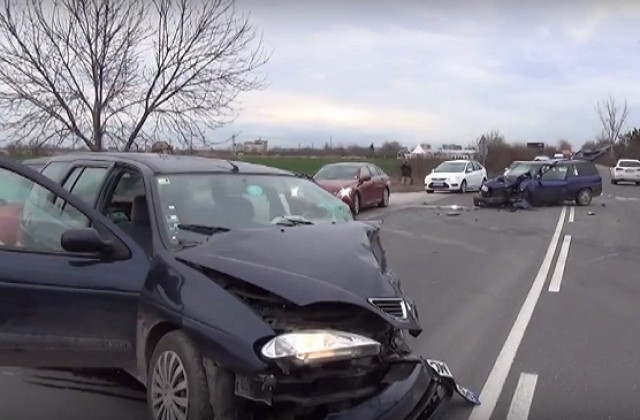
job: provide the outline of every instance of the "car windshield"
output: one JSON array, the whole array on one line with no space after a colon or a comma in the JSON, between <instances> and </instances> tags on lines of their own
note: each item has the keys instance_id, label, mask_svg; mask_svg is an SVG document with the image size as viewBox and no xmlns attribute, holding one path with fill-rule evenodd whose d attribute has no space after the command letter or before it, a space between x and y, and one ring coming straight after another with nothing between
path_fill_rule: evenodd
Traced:
<instances>
[{"instance_id":1,"label":"car windshield","mask_svg":"<svg viewBox=\"0 0 640 420\"><path fill-rule=\"evenodd\" d=\"M334 180L351 179L357 177L358 170L361 166L353 165L327 165L322 168L318 171L314 177L314 179L323 180Z\"/></svg>"},{"instance_id":2,"label":"car windshield","mask_svg":"<svg viewBox=\"0 0 640 420\"><path fill-rule=\"evenodd\" d=\"M460 172L464 171L465 165L466 167L466 162L443 162L434 169L434 172L439 173L451 173Z\"/></svg>"},{"instance_id":3,"label":"car windshield","mask_svg":"<svg viewBox=\"0 0 640 420\"><path fill-rule=\"evenodd\" d=\"M631 168L640 167L640 161L628 160L620 160L618 164L619 167L626 167Z\"/></svg>"},{"instance_id":4,"label":"car windshield","mask_svg":"<svg viewBox=\"0 0 640 420\"><path fill-rule=\"evenodd\" d=\"M520 162L520 163L511 166L506 174L511 177L516 177L528 172L532 173L540 167L540 165L531 163Z\"/></svg>"},{"instance_id":5,"label":"car windshield","mask_svg":"<svg viewBox=\"0 0 640 420\"><path fill-rule=\"evenodd\" d=\"M306 179L292 176L245 174L174 174L154 177L159 193L159 205L161 212L161 220L171 241L179 244L181 240L196 241L204 241L217 228L216 232L239 229L291 226L300 226L325 223L341 223L353 221L353 217L347 205L314 183Z\"/></svg>"}]
</instances>

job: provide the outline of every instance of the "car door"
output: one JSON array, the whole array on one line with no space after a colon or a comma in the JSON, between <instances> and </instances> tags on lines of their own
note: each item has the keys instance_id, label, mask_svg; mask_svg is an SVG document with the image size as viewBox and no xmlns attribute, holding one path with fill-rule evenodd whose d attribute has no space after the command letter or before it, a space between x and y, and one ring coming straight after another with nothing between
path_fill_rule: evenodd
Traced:
<instances>
[{"instance_id":1,"label":"car door","mask_svg":"<svg viewBox=\"0 0 640 420\"><path fill-rule=\"evenodd\" d=\"M24 165L0 157L0 172L27 189L19 222L20 228L18 241L13 244L0 244L0 364L7 366L91 367L134 367L138 297L149 269L148 260L136 243L80 198L74 196L58 184ZM62 236L74 229L84 229L85 234L89 226L97 231L102 239L112 244L114 250L110 255L85 252L70 252L62 247Z\"/></svg>"},{"instance_id":2,"label":"car door","mask_svg":"<svg viewBox=\"0 0 640 420\"><path fill-rule=\"evenodd\" d=\"M473 169L474 185L474 189L479 189L482 183L482 173L480 165L476 162L474 161L469 162L471 163Z\"/></svg>"},{"instance_id":3,"label":"car door","mask_svg":"<svg viewBox=\"0 0 640 420\"><path fill-rule=\"evenodd\" d=\"M374 194L373 199L381 200L383 191L386 185L383 177L379 169L374 165L370 164L366 165L372 174L372 178L374 185Z\"/></svg>"},{"instance_id":4,"label":"car door","mask_svg":"<svg viewBox=\"0 0 640 420\"><path fill-rule=\"evenodd\" d=\"M376 194L375 183L374 185L373 175L366 165L363 165L359 171L359 190L361 194L361 197L366 204L369 205L375 200ZM366 176L370 179L365 180Z\"/></svg>"},{"instance_id":5,"label":"car door","mask_svg":"<svg viewBox=\"0 0 640 420\"><path fill-rule=\"evenodd\" d=\"M476 188L475 173L474 168L471 162L467 162L464 171L464 179L466 180L467 186L468 189L472 189Z\"/></svg>"},{"instance_id":6,"label":"car door","mask_svg":"<svg viewBox=\"0 0 640 420\"><path fill-rule=\"evenodd\" d=\"M535 195L536 201L549 203L553 203L565 200L568 195L568 178L570 165L558 164L560 165L554 165L543 173L539 180Z\"/></svg>"}]
</instances>

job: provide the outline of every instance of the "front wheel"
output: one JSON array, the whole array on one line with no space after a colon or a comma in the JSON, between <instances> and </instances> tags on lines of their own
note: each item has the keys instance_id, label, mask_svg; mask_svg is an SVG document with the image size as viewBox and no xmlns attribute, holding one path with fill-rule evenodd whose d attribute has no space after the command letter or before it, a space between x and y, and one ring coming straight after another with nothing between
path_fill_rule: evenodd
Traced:
<instances>
[{"instance_id":1,"label":"front wheel","mask_svg":"<svg viewBox=\"0 0 640 420\"><path fill-rule=\"evenodd\" d=\"M466 180L463 180L460 187L459 192L463 194L465 194L467 191L467 185Z\"/></svg>"},{"instance_id":2,"label":"front wheel","mask_svg":"<svg viewBox=\"0 0 640 420\"><path fill-rule=\"evenodd\" d=\"M380 207L388 207L389 203L389 201L390 193L388 188L384 188L383 193L381 201L379 204Z\"/></svg>"},{"instance_id":3,"label":"front wheel","mask_svg":"<svg viewBox=\"0 0 640 420\"><path fill-rule=\"evenodd\" d=\"M207 380L200 353L195 344L184 332L174 331L164 336L157 345L150 360L147 378L147 396L149 415L151 420L213 420L213 410L209 401L209 390Z\"/></svg>"},{"instance_id":4,"label":"front wheel","mask_svg":"<svg viewBox=\"0 0 640 420\"><path fill-rule=\"evenodd\" d=\"M354 196L353 202L352 205L352 211L354 216L358 215L360 212L361 206L360 201L360 197L359 193L356 192Z\"/></svg>"},{"instance_id":5,"label":"front wheel","mask_svg":"<svg viewBox=\"0 0 640 420\"><path fill-rule=\"evenodd\" d=\"M428 190L427 188L426 193L429 194L433 194L434 192L434 190Z\"/></svg>"},{"instance_id":6,"label":"front wheel","mask_svg":"<svg viewBox=\"0 0 640 420\"><path fill-rule=\"evenodd\" d=\"M591 203L593 196L592 191L589 189L585 188L585 189L580 190L577 195L576 200L577 205L582 206L587 206Z\"/></svg>"}]
</instances>

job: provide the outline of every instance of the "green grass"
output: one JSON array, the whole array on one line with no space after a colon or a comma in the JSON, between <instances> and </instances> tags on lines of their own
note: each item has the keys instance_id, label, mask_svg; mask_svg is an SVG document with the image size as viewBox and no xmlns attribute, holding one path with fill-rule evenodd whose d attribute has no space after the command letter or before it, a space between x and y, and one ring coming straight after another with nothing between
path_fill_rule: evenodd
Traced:
<instances>
[{"instance_id":1,"label":"green grass","mask_svg":"<svg viewBox=\"0 0 640 420\"><path fill-rule=\"evenodd\" d=\"M344 160L336 157L316 157L318 158L284 156L280 157L270 156L245 156L243 160L248 162L260 164L300 173L312 175L320 168L324 165L331 163L346 161L367 161L376 164L390 176L394 177L398 174L401 161L394 158L383 158Z\"/></svg>"}]
</instances>

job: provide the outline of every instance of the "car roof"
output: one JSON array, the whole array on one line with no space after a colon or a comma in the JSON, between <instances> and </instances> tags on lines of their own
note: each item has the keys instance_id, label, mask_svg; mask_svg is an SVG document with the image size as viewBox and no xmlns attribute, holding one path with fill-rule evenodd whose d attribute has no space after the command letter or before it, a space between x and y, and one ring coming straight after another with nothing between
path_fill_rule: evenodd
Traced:
<instances>
[{"instance_id":1,"label":"car roof","mask_svg":"<svg viewBox=\"0 0 640 420\"><path fill-rule=\"evenodd\" d=\"M626 158L622 158L617 161L619 162L628 162L626 161L635 162L640 162L640 160L636 159Z\"/></svg>"},{"instance_id":2,"label":"car roof","mask_svg":"<svg viewBox=\"0 0 640 420\"><path fill-rule=\"evenodd\" d=\"M74 161L78 160L89 161L93 160L98 161L123 162L140 167L145 167L154 173L194 173L201 172L210 173L231 172L233 165L237 166L239 173L275 175L295 175L292 172L275 168L269 166L239 161L230 161L223 159L209 158L198 156L129 152L85 152L60 155L48 158L52 161Z\"/></svg>"}]
</instances>

